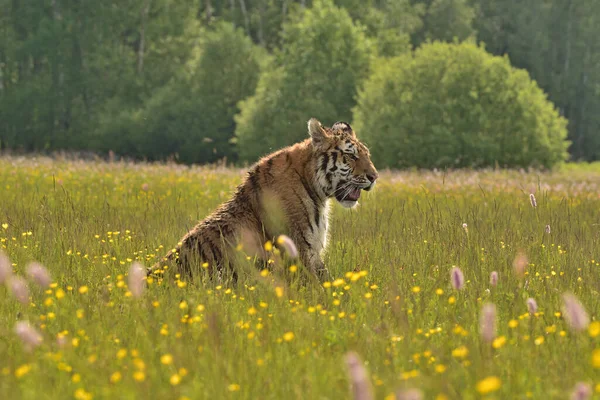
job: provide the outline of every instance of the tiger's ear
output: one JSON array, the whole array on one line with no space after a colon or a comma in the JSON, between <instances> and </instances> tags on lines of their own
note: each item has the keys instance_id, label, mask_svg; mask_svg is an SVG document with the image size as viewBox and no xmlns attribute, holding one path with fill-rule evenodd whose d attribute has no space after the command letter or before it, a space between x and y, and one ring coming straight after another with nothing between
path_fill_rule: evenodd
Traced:
<instances>
[{"instance_id":1,"label":"tiger's ear","mask_svg":"<svg viewBox=\"0 0 600 400\"><path fill-rule=\"evenodd\" d=\"M355 132L349 123L343 121L339 121L332 125L331 130L335 132L339 132L345 134L346 134L354 138L356 138Z\"/></svg>"},{"instance_id":2,"label":"tiger's ear","mask_svg":"<svg viewBox=\"0 0 600 400\"><path fill-rule=\"evenodd\" d=\"M314 145L319 146L323 144L327 141L330 136L325 130L322 126L320 122L315 118L311 118L308 122L308 131Z\"/></svg>"}]
</instances>

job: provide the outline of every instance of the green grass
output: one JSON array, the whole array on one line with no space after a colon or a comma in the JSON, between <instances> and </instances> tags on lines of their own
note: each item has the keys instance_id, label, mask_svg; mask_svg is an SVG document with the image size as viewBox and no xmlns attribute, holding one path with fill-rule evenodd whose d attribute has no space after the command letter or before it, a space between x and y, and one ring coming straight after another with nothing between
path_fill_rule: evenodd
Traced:
<instances>
[{"instance_id":1,"label":"green grass","mask_svg":"<svg viewBox=\"0 0 600 400\"><path fill-rule=\"evenodd\" d=\"M50 270L54 284L46 292L30 282L31 305L18 304L6 287L0 286L0 399L120 398L340 399L352 397L344 356L354 350L365 362L377 398L385 398L401 388L420 388L428 399L528 398L565 399L577 382L600 383L600 371L592 366L592 352L600 347L597 324L582 333L571 332L561 314L563 292L575 293L595 321L600 304L599 287L600 176L587 171L542 174L499 171L436 173L382 173L377 189L365 196L355 211L334 206L326 264L336 281L328 288L299 285L295 274L287 281L274 274L264 277L258 273L237 284L152 282L139 300L128 295L126 274L134 259L149 265L175 244L184 232L228 197L242 177L242 170L161 165L87 163L7 158L0 160L0 246L14 264L15 273L24 276L27 262L39 261ZM496 304L498 338L495 347L480 340L479 315L483 303ZM28 320L41 331L45 342L31 353L26 351L12 329L18 320ZM501 382L499 389L483 397L477 390L477 382L495 375ZM516 252L523 251L529 259L525 277L519 278L512 269ZM454 290L450 283L451 266L459 266L467 279L463 290ZM539 312L530 317L525 303L530 296L537 301ZM500 274L497 288L488 283L492 270ZM537 207L530 205L529 193L536 193ZM65 336L67 345L58 347L57 336ZM161 356L171 355L172 363L161 364Z\"/></svg>"}]
</instances>

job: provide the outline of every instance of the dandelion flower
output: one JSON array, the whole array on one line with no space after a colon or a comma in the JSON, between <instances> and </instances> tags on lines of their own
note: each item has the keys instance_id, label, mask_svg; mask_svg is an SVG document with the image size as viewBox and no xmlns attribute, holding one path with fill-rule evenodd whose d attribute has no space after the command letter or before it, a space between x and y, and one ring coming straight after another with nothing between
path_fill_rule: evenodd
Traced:
<instances>
[{"instance_id":1,"label":"dandelion flower","mask_svg":"<svg viewBox=\"0 0 600 400\"><path fill-rule=\"evenodd\" d=\"M490 285L495 287L496 285L497 287L498 279L498 274L496 271L492 271L490 275Z\"/></svg>"},{"instance_id":2,"label":"dandelion flower","mask_svg":"<svg viewBox=\"0 0 600 400\"><path fill-rule=\"evenodd\" d=\"M456 358L463 359L467 357L469 353L469 351L467 347L465 346L460 346L452 351L452 356Z\"/></svg>"},{"instance_id":3,"label":"dandelion flower","mask_svg":"<svg viewBox=\"0 0 600 400\"><path fill-rule=\"evenodd\" d=\"M122 380L122 375L119 371L115 372L111 375L110 380L111 383L117 383Z\"/></svg>"},{"instance_id":4,"label":"dandelion flower","mask_svg":"<svg viewBox=\"0 0 600 400\"><path fill-rule=\"evenodd\" d=\"M461 290L464 286L464 276L462 272L458 267L454 266L451 270L451 283L454 289L459 290Z\"/></svg>"},{"instance_id":5,"label":"dandelion flower","mask_svg":"<svg viewBox=\"0 0 600 400\"><path fill-rule=\"evenodd\" d=\"M565 320L570 328L574 331L579 332L587 329L590 320L588 315L584 307L574 295L566 292L563 296L563 315Z\"/></svg>"},{"instance_id":6,"label":"dandelion flower","mask_svg":"<svg viewBox=\"0 0 600 400\"><path fill-rule=\"evenodd\" d=\"M138 262L134 262L131 266L129 270L128 277L128 287L134 298L138 298L142 296L144 289L144 280L146 276L145 268Z\"/></svg>"},{"instance_id":7,"label":"dandelion flower","mask_svg":"<svg viewBox=\"0 0 600 400\"><path fill-rule=\"evenodd\" d=\"M287 342L289 342L293 340L294 338L294 333L292 332L287 332L283 335L283 339Z\"/></svg>"},{"instance_id":8,"label":"dandelion flower","mask_svg":"<svg viewBox=\"0 0 600 400\"><path fill-rule=\"evenodd\" d=\"M26 282L22 277L14 276L9 279L9 284L11 291L16 299L23 304L28 304L29 300L29 291L28 286Z\"/></svg>"},{"instance_id":9,"label":"dandelion flower","mask_svg":"<svg viewBox=\"0 0 600 400\"><path fill-rule=\"evenodd\" d=\"M495 349L498 349L504 346L507 340L505 336L501 336L496 338L495 338L492 343L492 347Z\"/></svg>"},{"instance_id":10,"label":"dandelion flower","mask_svg":"<svg viewBox=\"0 0 600 400\"><path fill-rule=\"evenodd\" d=\"M593 321L588 327L588 332L591 338L592 337L597 337L599 334L600 336L600 322L598 321Z\"/></svg>"},{"instance_id":11,"label":"dandelion flower","mask_svg":"<svg viewBox=\"0 0 600 400\"><path fill-rule=\"evenodd\" d=\"M537 303L536 303L535 299L531 298L528 298L526 301L528 312L532 315L536 313L538 309Z\"/></svg>"},{"instance_id":12,"label":"dandelion flower","mask_svg":"<svg viewBox=\"0 0 600 400\"><path fill-rule=\"evenodd\" d=\"M143 382L145 379L145 373L142 371L137 371L133 373L133 377L135 381L139 382Z\"/></svg>"},{"instance_id":13,"label":"dandelion flower","mask_svg":"<svg viewBox=\"0 0 600 400\"><path fill-rule=\"evenodd\" d=\"M46 268L42 265L36 262L33 262L28 264L26 271L30 279L31 279L42 288L44 289L48 288L51 283L51 277L49 273Z\"/></svg>"},{"instance_id":14,"label":"dandelion flower","mask_svg":"<svg viewBox=\"0 0 600 400\"><path fill-rule=\"evenodd\" d=\"M174 386L178 385L181 381L181 377L178 373L174 374L170 377L170 384Z\"/></svg>"},{"instance_id":15,"label":"dandelion flower","mask_svg":"<svg viewBox=\"0 0 600 400\"><path fill-rule=\"evenodd\" d=\"M9 280L9 279L12 275L12 266L9 259L4 253L0 251L0 284L2 284Z\"/></svg>"},{"instance_id":16,"label":"dandelion flower","mask_svg":"<svg viewBox=\"0 0 600 400\"><path fill-rule=\"evenodd\" d=\"M20 321L15 324L14 331L24 344L26 349L30 351L41 344L43 340L41 335L29 322L25 321Z\"/></svg>"},{"instance_id":17,"label":"dandelion flower","mask_svg":"<svg viewBox=\"0 0 600 400\"><path fill-rule=\"evenodd\" d=\"M492 342L496 335L496 308L494 304L488 303L483 306L481 311L480 320L480 333L483 340L488 343Z\"/></svg>"},{"instance_id":18,"label":"dandelion flower","mask_svg":"<svg viewBox=\"0 0 600 400\"><path fill-rule=\"evenodd\" d=\"M578 382L571 393L570 399L573 400L586 400L590 398L592 394L592 389L590 385L586 383L582 382Z\"/></svg>"},{"instance_id":19,"label":"dandelion flower","mask_svg":"<svg viewBox=\"0 0 600 400\"><path fill-rule=\"evenodd\" d=\"M479 381L476 385L476 390L481 394L487 394L498 390L501 386L501 380L495 376L491 376Z\"/></svg>"},{"instance_id":20,"label":"dandelion flower","mask_svg":"<svg viewBox=\"0 0 600 400\"><path fill-rule=\"evenodd\" d=\"M591 359L591 363L594 368L600 368L600 348L596 348L592 353Z\"/></svg>"},{"instance_id":21,"label":"dandelion flower","mask_svg":"<svg viewBox=\"0 0 600 400\"><path fill-rule=\"evenodd\" d=\"M368 374L359 356L355 352L346 353L345 360L351 383L353 394L353 400L372 400L373 396L372 389Z\"/></svg>"}]
</instances>

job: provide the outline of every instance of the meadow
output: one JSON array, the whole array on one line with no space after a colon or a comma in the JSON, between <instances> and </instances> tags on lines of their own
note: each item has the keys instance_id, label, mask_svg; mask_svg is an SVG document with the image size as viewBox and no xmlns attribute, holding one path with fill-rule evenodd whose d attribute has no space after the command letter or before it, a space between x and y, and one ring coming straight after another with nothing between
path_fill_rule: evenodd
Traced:
<instances>
[{"instance_id":1,"label":"meadow","mask_svg":"<svg viewBox=\"0 0 600 400\"><path fill-rule=\"evenodd\" d=\"M375 190L363 196L357 209L346 210L334 204L326 263L333 278L321 286L302 283L303 266L292 266L283 278L278 272L258 271L235 284L179 279L151 279L140 297L128 288L128 272L135 261L149 267L179 240L180 236L231 194L245 170L220 167L190 167L166 164L120 163L5 157L0 159L0 248L29 289L25 296L15 296L10 280L0 286L0 399L288 399L352 399L351 375L346 362L350 351L361 359L376 399L406 399L409 389L418 389L424 399L560 399L600 392L600 323L598 319L600 278L600 174L596 169L570 167L551 173L517 171L383 172ZM31 262L41 263L51 274L50 285L42 288L26 275ZM15 325L26 320L40 334L33 341L17 334Z\"/></svg>"}]
</instances>

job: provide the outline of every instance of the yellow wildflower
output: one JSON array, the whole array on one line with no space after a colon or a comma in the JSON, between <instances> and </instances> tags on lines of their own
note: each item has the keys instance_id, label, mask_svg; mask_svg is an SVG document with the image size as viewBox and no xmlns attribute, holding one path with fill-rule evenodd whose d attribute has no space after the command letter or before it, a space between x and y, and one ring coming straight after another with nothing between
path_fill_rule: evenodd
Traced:
<instances>
[{"instance_id":1,"label":"yellow wildflower","mask_svg":"<svg viewBox=\"0 0 600 400\"><path fill-rule=\"evenodd\" d=\"M495 338L492 343L493 348L498 349L502 347L506 344L506 340L507 341L505 336L500 336L496 338Z\"/></svg>"},{"instance_id":2,"label":"yellow wildflower","mask_svg":"<svg viewBox=\"0 0 600 400\"><path fill-rule=\"evenodd\" d=\"M121 380L122 376L121 373L117 371L118 372L115 372L111 375L110 380L111 383L117 383Z\"/></svg>"},{"instance_id":3,"label":"yellow wildflower","mask_svg":"<svg viewBox=\"0 0 600 400\"><path fill-rule=\"evenodd\" d=\"M600 335L600 323L599 321L595 321L591 323L590 323L588 327L588 332L591 338L592 337L598 337L596 336Z\"/></svg>"},{"instance_id":4,"label":"yellow wildflower","mask_svg":"<svg viewBox=\"0 0 600 400\"><path fill-rule=\"evenodd\" d=\"M479 381L476 386L476 390L481 394L487 394L496 391L500 388L501 384L501 380L495 376L491 376Z\"/></svg>"}]
</instances>

